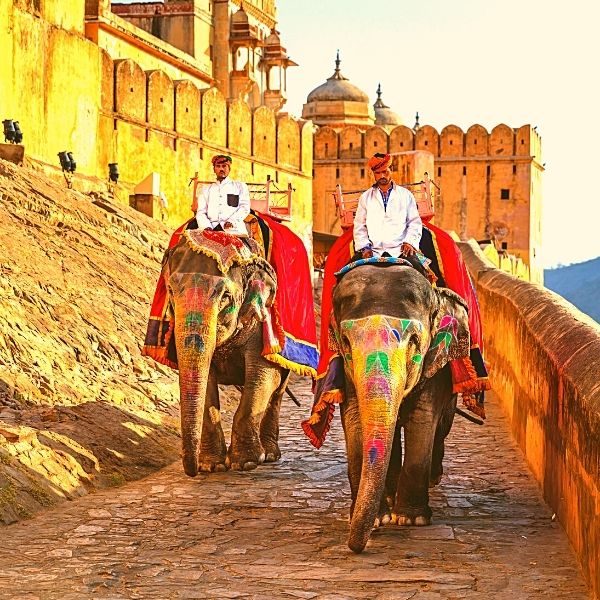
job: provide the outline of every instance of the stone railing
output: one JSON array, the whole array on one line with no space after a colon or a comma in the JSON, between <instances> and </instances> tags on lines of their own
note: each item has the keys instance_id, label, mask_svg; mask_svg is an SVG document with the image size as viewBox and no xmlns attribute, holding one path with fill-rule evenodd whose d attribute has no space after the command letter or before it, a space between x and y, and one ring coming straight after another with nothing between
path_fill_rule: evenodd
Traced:
<instances>
[{"instance_id":1,"label":"stone railing","mask_svg":"<svg viewBox=\"0 0 600 600\"><path fill-rule=\"evenodd\" d=\"M544 497L565 530L578 557L594 598L600 596L600 446L600 326L561 297L538 285L522 281L491 266L475 242L459 244L475 284L482 313L486 360L489 364L494 391L500 399L511 425L512 431L541 487Z\"/></svg>"}]
</instances>

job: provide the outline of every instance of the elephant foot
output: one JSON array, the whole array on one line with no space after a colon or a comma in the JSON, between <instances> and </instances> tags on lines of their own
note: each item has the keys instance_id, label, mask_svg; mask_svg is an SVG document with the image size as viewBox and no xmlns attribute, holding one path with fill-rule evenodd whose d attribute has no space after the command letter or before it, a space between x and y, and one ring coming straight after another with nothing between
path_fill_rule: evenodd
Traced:
<instances>
[{"instance_id":1,"label":"elephant foot","mask_svg":"<svg viewBox=\"0 0 600 600\"><path fill-rule=\"evenodd\" d=\"M226 462L226 466L232 470L243 471L248 471L256 469L259 465L265 462L265 453L263 452L257 457L241 457L239 456L232 458L228 455Z\"/></svg>"},{"instance_id":2,"label":"elephant foot","mask_svg":"<svg viewBox=\"0 0 600 600\"><path fill-rule=\"evenodd\" d=\"M381 501L378 513L375 519L374 524L374 529L388 524L392 521L392 516L389 505L385 496Z\"/></svg>"},{"instance_id":3,"label":"elephant foot","mask_svg":"<svg viewBox=\"0 0 600 600\"><path fill-rule=\"evenodd\" d=\"M277 462L281 457L281 452L278 445L276 444L263 444L265 450L265 454L264 463L270 463Z\"/></svg>"},{"instance_id":4,"label":"elephant foot","mask_svg":"<svg viewBox=\"0 0 600 600\"><path fill-rule=\"evenodd\" d=\"M391 518L391 523L400 526L427 526L432 524L431 510L427 507L427 511L418 511L414 509L407 511L401 511L393 510ZM423 512L428 513L430 514L423 514Z\"/></svg>"},{"instance_id":5,"label":"elephant foot","mask_svg":"<svg viewBox=\"0 0 600 600\"><path fill-rule=\"evenodd\" d=\"M202 457L198 470L205 473L214 472L224 472L228 470L225 460L221 459L215 460L207 459Z\"/></svg>"}]
</instances>

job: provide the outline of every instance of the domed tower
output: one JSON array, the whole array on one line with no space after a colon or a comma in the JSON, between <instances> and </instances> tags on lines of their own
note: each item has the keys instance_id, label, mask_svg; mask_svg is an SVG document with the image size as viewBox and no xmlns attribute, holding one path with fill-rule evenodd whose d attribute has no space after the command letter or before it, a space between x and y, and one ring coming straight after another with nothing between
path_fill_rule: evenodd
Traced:
<instances>
[{"instance_id":1,"label":"domed tower","mask_svg":"<svg viewBox=\"0 0 600 600\"><path fill-rule=\"evenodd\" d=\"M383 102L382 97L381 84L379 84L377 90L377 99L373 106L375 114L375 124L383 127L389 131L395 127L403 124L402 119L391 109Z\"/></svg>"},{"instance_id":2,"label":"domed tower","mask_svg":"<svg viewBox=\"0 0 600 600\"><path fill-rule=\"evenodd\" d=\"M373 109L369 104L368 95L350 82L340 71L340 60L338 51L335 63L336 67L334 73L327 81L310 92L303 107L302 115L303 119L312 120L317 126L328 125L335 128L339 128L349 125L356 125L363 128L369 127L375 123L375 115Z\"/></svg>"}]
</instances>

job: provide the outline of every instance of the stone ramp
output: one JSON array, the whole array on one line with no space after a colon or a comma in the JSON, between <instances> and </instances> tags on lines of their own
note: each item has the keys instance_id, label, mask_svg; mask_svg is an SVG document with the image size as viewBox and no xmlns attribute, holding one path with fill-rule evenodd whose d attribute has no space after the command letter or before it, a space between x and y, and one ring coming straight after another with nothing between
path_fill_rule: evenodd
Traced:
<instances>
[{"instance_id":1,"label":"stone ramp","mask_svg":"<svg viewBox=\"0 0 600 600\"><path fill-rule=\"evenodd\" d=\"M0 598L23 599L136 598L145 599L185 598L370 599L475 599L586 598L590 596L562 529L553 519L509 434L493 396L488 403L489 418L485 427L477 427L458 417L447 447L444 481L433 491L434 525L424 528L385 527L374 533L363 555L354 555L346 547L349 487L347 482L343 434L337 418L326 445L318 452L309 445L298 424L308 413L312 396L307 382L294 383L294 391L304 404L299 409L286 398L282 415L282 462L245 473L230 472L186 478L178 462L147 478L118 489L103 491L60 506L30 520L1 529Z\"/></svg>"}]
</instances>

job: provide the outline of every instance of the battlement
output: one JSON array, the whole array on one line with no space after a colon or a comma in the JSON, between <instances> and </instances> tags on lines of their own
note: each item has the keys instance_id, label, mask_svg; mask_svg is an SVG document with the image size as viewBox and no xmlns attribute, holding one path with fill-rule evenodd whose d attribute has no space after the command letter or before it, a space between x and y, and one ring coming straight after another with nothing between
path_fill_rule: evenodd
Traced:
<instances>
[{"instance_id":1,"label":"battlement","mask_svg":"<svg viewBox=\"0 0 600 600\"><path fill-rule=\"evenodd\" d=\"M495 160L504 158L527 157L541 163L541 137L532 125L524 125L518 128L512 128L504 124L497 125L489 133L482 125L471 125L466 132L454 125L448 125L439 133L434 127L427 125L419 128L416 132L404 125L397 126L389 132L382 127L373 126L366 129L355 126L348 126L338 131L328 126L320 127L315 136L315 161L358 159L364 160L376 152L388 152L393 153L419 150L431 152L436 159L480 159L491 158Z\"/></svg>"}]
</instances>

